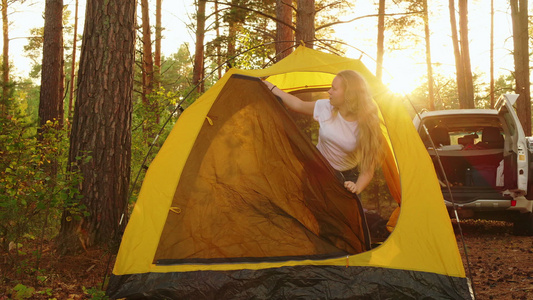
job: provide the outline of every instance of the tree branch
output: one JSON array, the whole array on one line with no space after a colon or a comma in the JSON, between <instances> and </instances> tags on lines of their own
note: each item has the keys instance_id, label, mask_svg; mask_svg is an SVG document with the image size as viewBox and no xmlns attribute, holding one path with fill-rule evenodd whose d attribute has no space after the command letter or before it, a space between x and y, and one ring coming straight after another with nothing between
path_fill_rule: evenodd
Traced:
<instances>
[{"instance_id":1,"label":"tree branch","mask_svg":"<svg viewBox=\"0 0 533 300\"><path fill-rule=\"evenodd\" d=\"M336 1L336 2L329 4L323 6L317 9L315 12L317 14L321 11L329 7L332 7L338 4L340 4L345 1Z\"/></svg>"},{"instance_id":2,"label":"tree branch","mask_svg":"<svg viewBox=\"0 0 533 300\"><path fill-rule=\"evenodd\" d=\"M372 15L368 15L356 17L352 19L345 21L339 21L331 23L325 24L316 28L315 30L317 31L328 27L340 24L350 23L357 20L365 18L373 17L377 17L380 15L378 14L374 14ZM389 14L385 14L385 16L389 16L408 15L422 13L422 11L414 11L416 12L399 13Z\"/></svg>"},{"instance_id":3,"label":"tree branch","mask_svg":"<svg viewBox=\"0 0 533 300\"><path fill-rule=\"evenodd\" d=\"M217 2L218 4L225 5L233 7L238 8L251 12L253 12L264 17L268 19L270 19L277 23L280 23L290 28L295 31L296 31L296 27L291 24L287 24L287 23L283 21L278 19L274 16L269 15L257 10L242 6L226 2L222 2L214 0L208 0L205 2L210 2L214 3ZM291 6L293 9L295 8Z\"/></svg>"}]
</instances>

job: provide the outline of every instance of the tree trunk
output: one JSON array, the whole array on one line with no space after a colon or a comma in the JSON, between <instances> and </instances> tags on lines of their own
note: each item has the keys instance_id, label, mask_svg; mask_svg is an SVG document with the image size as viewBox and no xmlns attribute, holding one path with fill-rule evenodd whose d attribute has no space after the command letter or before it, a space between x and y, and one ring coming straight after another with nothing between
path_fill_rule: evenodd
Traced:
<instances>
[{"instance_id":1,"label":"tree trunk","mask_svg":"<svg viewBox=\"0 0 533 300\"><path fill-rule=\"evenodd\" d=\"M45 11L44 40L43 38L43 59L42 63L39 114L40 125L43 126L47 121L54 120L58 120L60 127L63 122L63 117L64 111L63 107L64 75L62 23L63 0L46 0Z\"/></svg>"},{"instance_id":2,"label":"tree trunk","mask_svg":"<svg viewBox=\"0 0 533 300\"><path fill-rule=\"evenodd\" d=\"M162 8L162 0L156 0L156 16L155 39L155 52L154 57L155 73L154 77L155 83L158 87L160 86L161 64L161 52L162 30L162 26L161 22L162 22L161 18L162 18L161 12Z\"/></svg>"},{"instance_id":3,"label":"tree trunk","mask_svg":"<svg viewBox=\"0 0 533 300\"><path fill-rule=\"evenodd\" d=\"M234 58L236 54L236 43L237 27L237 23L235 19L235 18L230 15L229 17L228 24L228 35L227 50L228 68L229 68L233 67L234 61L233 63L232 58ZM232 0L232 4L237 5L239 1L235 0Z\"/></svg>"},{"instance_id":4,"label":"tree trunk","mask_svg":"<svg viewBox=\"0 0 533 300\"><path fill-rule=\"evenodd\" d=\"M306 47L310 48L314 48L315 30L315 0L297 0L296 27L296 32L295 36L297 45L303 43Z\"/></svg>"},{"instance_id":5,"label":"tree trunk","mask_svg":"<svg viewBox=\"0 0 533 300\"><path fill-rule=\"evenodd\" d=\"M275 43L276 55L276 61L280 61L287 56L293 51L294 39L294 33L292 29L288 26L280 22L276 22L276 39ZM276 18L288 24L292 24L292 17L291 0L276 0Z\"/></svg>"},{"instance_id":6,"label":"tree trunk","mask_svg":"<svg viewBox=\"0 0 533 300\"><path fill-rule=\"evenodd\" d=\"M197 92L200 93L204 92L204 85L200 82L203 78L204 74L204 48L205 26L205 16L206 0L199 0L198 3L197 17L196 38L195 53L193 71L193 85L197 86Z\"/></svg>"},{"instance_id":7,"label":"tree trunk","mask_svg":"<svg viewBox=\"0 0 533 300\"><path fill-rule=\"evenodd\" d=\"M468 25L468 0L459 0L459 12L460 18L459 22L460 28L460 35L461 59L463 71L465 92L465 108L475 108L474 99L473 82L469 50Z\"/></svg>"},{"instance_id":8,"label":"tree trunk","mask_svg":"<svg viewBox=\"0 0 533 300\"><path fill-rule=\"evenodd\" d=\"M376 71L376 77L380 80L382 80L383 66L384 50L384 46L385 14L385 0L379 0L378 17L378 23L377 48Z\"/></svg>"},{"instance_id":9,"label":"tree trunk","mask_svg":"<svg viewBox=\"0 0 533 300\"><path fill-rule=\"evenodd\" d=\"M150 24L149 17L149 13L148 0L141 0L142 20L142 31L143 35L142 39L143 49L142 58L143 64L143 92L142 99L145 104L149 105L149 100L148 102L147 96L151 94L153 89L153 78L154 72L153 67L154 65L152 57L151 38Z\"/></svg>"},{"instance_id":10,"label":"tree trunk","mask_svg":"<svg viewBox=\"0 0 533 300\"><path fill-rule=\"evenodd\" d=\"M75 5L75 14L73 39L72 58L71 70L69 98L68 112L67 115L68 120L72 120L73 106L74 92L75 78L76 74L75 70L76 70L77 39L78 21L78 12L79 0L76 0Z\"/></svg>"},{"instance_id":11,"label":"tree trunk","mask_svg":"<svg viewBox=\"0 0 533 300\"><path fill-rule=\"evenodd\" d=\"M425 39L426 49L426 63L427 67L428 85L428 106L430 111L435 110L434 86L434 82L432 66L431 53L430 33L429 24L429 14L428 9L427 0L423 0L424 18Z\"/></svg>"},{"instance_id":12,"label":"tree trunk","mask_svg":"<svg viewBox=\"0 0 533 300\"><path fill-rule=\"evenodd\" d=\"M452 35L452 40L454 51L455 62L456 72L456 76L460 108L466 108L466 96L465 92L464 71L462 64L461 51L459 45L459 41L457 31L457 26L454 0L449 0L449 6L450 20Z\"/></svg>"},{"instance_id":13,"label":"tree trunk","mask_svg":"<svg viewBox=\"0 0 533 300\"><path fill-rule=\"evenodd\" d=\"M510 0L511 7L513 31L514 55L515 70L516 92L519 96L516 105L516 110L522 126L525 132L526 136L531 136L531 105L530 90L529 67L528 38L528 0Z\"/></svg>"},{"instance_id":14,"label":"tree trunk","mask_svg":"<svg viewBox=\"0 0 533 300\"><path fill-rule=\"evenodd\" d=\"M3 115L7 115L7 110L10 93L9 84L10 86L10 80L9 49L9 26L7 9L8 7L8 0L2 0L2 12L3 34L3 55L2 76L3 80L2 85L2 97L0 105L0 113Z\"/></svg>"},{"instance_id":15,"label":"tree trunk","mask_svg":"<svg viewBox=\"0 0 533 300\"><path fill-rule=\"evenodd\" d=\"M160 118L158 110L158 102L149 100L149 96L152 94L154 86L154 62L152 56L152 44L148 0L141 0L142 18L142 35L143 33L142 42L143 48L142 59L143 63L142 78L143 87L142 100L145 105L153 114L155 118L155 123L158 124Z\"/></svg>"},{"instance_id":16,"label":"tree trunk","mask_svg":"<svg viewBox=\"0 0 533 300\"><path fill-rule=\"evenodd\" d=\"M58 243L61 254L96 245L104 245L117 239L120 232L119 223L122 215L126 216L127 208L131 153L131 137L132 103L135 32L135 0L94 0L87 2L85 22L76 94L77 98L72 126L69 159L69 163L76 163L84 179L80 186L80 191L83 198L80 202L87 208L88 216L80 215L81 219L73 218L71 209L64 211ZM91 160L83 163L77 160L81 156L89 156ZM120 224L125 225L125 220Z\"/></svg>"},{"instance_id":17,"label":"tree trunk","mask_svg":"<svg viewBox=\"0 0 533 300\"><path fill-rule=\"evenodd\" d=\"M216 44L217 67L218 66L221 66L222 62L222 52L220 40L221 35L220 34L220 13L218 9L218 1L215 1L214 7L215 13L215 24L216 38L218 41ZM223 68L219 67L217 69L219 80L222 76L222 69Z\"/></svg>"}]
</instances>

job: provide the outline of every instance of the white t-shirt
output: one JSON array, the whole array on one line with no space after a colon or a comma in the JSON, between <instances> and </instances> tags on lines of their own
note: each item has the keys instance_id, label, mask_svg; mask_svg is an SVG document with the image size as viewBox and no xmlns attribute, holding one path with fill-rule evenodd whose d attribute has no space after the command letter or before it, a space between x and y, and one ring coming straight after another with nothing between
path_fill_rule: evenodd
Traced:
<instances>
[{"instance_id":1,"label":"white t-shirt","mask_svg":"<svg viewBox=\"0 0 533 300\"><path fill-rule=\"evenodd\" d=\"M344 171L354 168L357 164L355 152L357 141L358 124L357 121L350 122L344 119L338 112L334 118L332 114L333 107L328 99L325 99L316 101L313 116L315 120L319 122L320 127L317 148L328 161L335 170Z\"/></svg>"}]
</instances>

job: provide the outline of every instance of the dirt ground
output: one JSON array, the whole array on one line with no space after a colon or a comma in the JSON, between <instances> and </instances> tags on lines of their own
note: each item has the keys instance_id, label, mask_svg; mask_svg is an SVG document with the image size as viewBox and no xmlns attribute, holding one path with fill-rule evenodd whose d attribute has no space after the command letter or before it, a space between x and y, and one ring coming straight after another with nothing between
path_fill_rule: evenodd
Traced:
<instances>
[{"instance_id":1,"label":"dirt ground","mask_svg":"<svg viewBox=\"0 0 533 300\"><path fill-rule=\"evenodd\" d=\"M533 299L533 236L512 236L512 224L503 222L491 221L469 220L461 222L464 239L464 245L459 235L458 225L454 224L458 244L468 278L471 273L476 299ZM465 247L467 249L469 265L465 254Z\"/></svg>"},{"instance_id":2,"label":"dirt ground","mask_svg":"<svg viewBox=\"0 0 533 300\"><path fill-rule=\"evenodd\" d=\"M503 222L485 221L462 221L461 225L465 244L457 233L458 245L462 256L467 274L471 274L477 299L533 299L533 237L520 237L511 235L512 225ZM34 255L30 255L32 249L26 249L26 256L21 256L21 266L14 268L10 267L5 252L0 259L0 300L15 299L103 299L102 284L104 277L112 269L114 257L102 250L93 250L74 256L56 257L50 243L43 245L44 252L39 264L40 274L35 277L35 262ZM464 252L465 246L468 253L468 265ZM454 228L458 233L458 226L454 223Z\"/></svg>"},{"instance_id":3,"label":"dirt ground","mask_svg":"<svg viewBox=\"0 0 533 300\"><path fill-rule=\"evenodd\" d=\"M44 251L39 264L40 273L35 272L36 260L34 255L24 255L20 260L19 266L15 268L6 264L7 260L4 253L0 266L2 283L0 281L0 300L11 299L55 299L59 300L68 299L106 299L102 290L102 284L104 277L108 277L106 269L111 271L115 256L110 256L105 250L93 249L78 255L55 256L52 243L48 242L43 247ZM34 250L29 251L22 248L25 253L30 253Z\"/></svg>"}]
</instances>

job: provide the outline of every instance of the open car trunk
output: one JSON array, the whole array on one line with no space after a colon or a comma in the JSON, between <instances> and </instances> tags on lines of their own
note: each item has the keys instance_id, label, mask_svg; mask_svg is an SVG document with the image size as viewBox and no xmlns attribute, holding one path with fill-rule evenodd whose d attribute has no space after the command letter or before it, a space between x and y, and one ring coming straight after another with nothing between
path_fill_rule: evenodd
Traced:
<instances>
[{"instance_id":1,"label":"open car trunk","mask_svg":"<svg viewBox=\"0 0 533 300\"><path fill-rule=\"evenodd\" d=\"M474 218L514 222L514 235L530 235L533 231L533 176L529 176L533 169L533 138L526 136L513 106L519 95L505 94L498 99L494 109L460 109L425 111L416 116L413 121L432 159L446 205L451 216L458 215L463 218Z\"/></svg>"},{"instance_id":2,"label":"open car trunk","mask_svg":"<svg viewBox=\"0 0 533 300\"><path fill-rule=\"evenodd\" d=\"M510 145L510 129L506 126L502 117L496 114L488 115L461 114L457 115L439 116L425 119L423 125L428 129L430 140L424 129L421 135L435 166L445 199L451 202L451 196L448 189L449 184L455 203L463 204L482 199L513 199L510 195L504 191L517 190L517 155Z\"/></svg>"},{"instance_id":3,"label":"open car trunk","mask_svg":"<svg viewBox=\"0 0 533 300\"><path fill-rule=\"evenodd\" d=\"M450 186L455 202L460 203L466 203L481 199L512 199L509 195L504 196L503 191L516 188L516 165L511 162L516 161L511 154L504 157L504 153L503 149L458 150L446 150L442 151L430 149L430 153L436 169L443 192L444 198L449 201L452 201L445 181L447 180ZM444 169L445 174L441 171Z\"/></svg>"}]
</instances>

